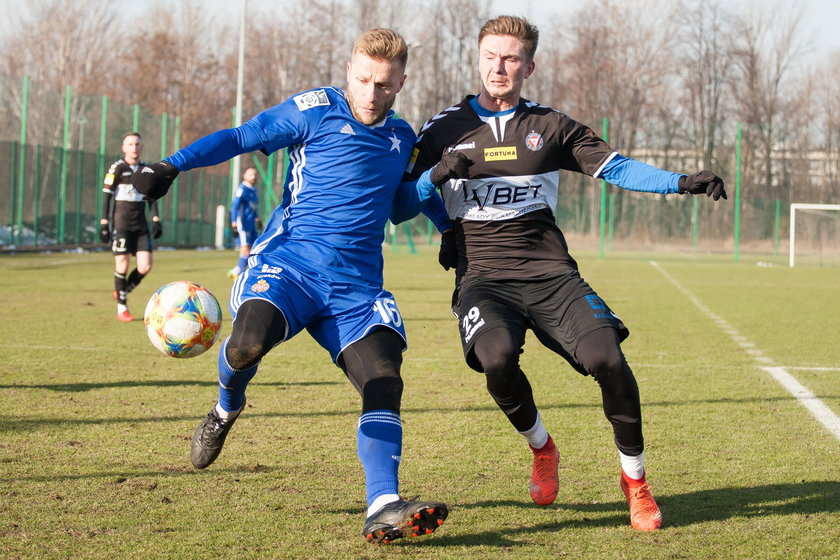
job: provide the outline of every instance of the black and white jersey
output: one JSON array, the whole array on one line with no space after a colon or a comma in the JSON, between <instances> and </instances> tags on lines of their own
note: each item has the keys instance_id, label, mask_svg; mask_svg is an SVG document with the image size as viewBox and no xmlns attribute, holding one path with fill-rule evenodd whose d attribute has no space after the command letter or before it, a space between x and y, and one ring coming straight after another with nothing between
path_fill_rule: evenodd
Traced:
<instances>
[{"instance_id":1,"label":"black and white jersey","mask_svg":"<svg viewBox=\"0 0 840 560\"><path fill-rule=\"evenodd\" d=\"M554 212L559 194L560 169L596 176L616 152L589 128L554 109L522 99L516 108L507 112L493 113L475 109L475 96L468 96L462 102L443 111L426 122L420 132L406 178L415 179L424 171L436 164L444 153L458 150L473 161L468 180L451 180L440 188L449 217L453 220L459 251L458 277L509 278L535 278L553 275L564 269L578 266L569 254L564 236L555 223Z\"/></svg>"},{"instance_id":2,"label":"black and white jersey","mask_svg":"<svg viewBox=\"0 0 840 560\"><path fill-rule=\"evenodd\" d=\"M129 231L148 231L145 209L148 203L152 216L157 216L157 206L155 201L149 201L131 185L132 174L146 164L142 162L132 165L120 158L111 165L105 177L103 187L103 217L110 220L112 230Z\"/></svg>"}]
</instances>

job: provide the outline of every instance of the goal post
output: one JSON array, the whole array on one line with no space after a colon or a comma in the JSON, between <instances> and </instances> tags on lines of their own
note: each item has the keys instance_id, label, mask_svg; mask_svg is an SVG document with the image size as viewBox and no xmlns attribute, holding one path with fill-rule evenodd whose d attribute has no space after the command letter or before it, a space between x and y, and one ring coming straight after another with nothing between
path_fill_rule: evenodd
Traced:
<instances>
[{"instance_id":1,"label":"goal post","mask_svg":"<svg viewBox=\"0 0 840 560\"><path fill-rule=\"evenodd\" d=\"M817 258L821 264L824 258L833 262L840 262L840 204L791 203L790 208L790 225L789 266L794 268L797 255L806 255Z\"/></svg>"}]
</instances>

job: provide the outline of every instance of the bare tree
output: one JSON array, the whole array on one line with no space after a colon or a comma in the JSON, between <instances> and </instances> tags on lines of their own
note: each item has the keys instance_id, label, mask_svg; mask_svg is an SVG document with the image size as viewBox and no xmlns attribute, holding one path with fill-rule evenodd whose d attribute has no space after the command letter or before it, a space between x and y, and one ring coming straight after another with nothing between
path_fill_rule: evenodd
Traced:
<instances>
[{"instance_id":1,"label":"bare tree","mask_svg":"<svg viewBox=\"0 0 840 560\"><path fill-rule=\"evenodd\" d=\"M771 5L762 4L760 8L756 6L738 18L736 23L737 39L733 55L735 65L731 83L738 106L738 114L745 124L744 137L748 149L745 153L744 168L765 190L781 188L774 178L773 151L779 139L780 118L785 107L784 98L788 90L794 64L805 50L799 37L802 13L802 7L775 3Z\"/></svg>"}]
</instances>

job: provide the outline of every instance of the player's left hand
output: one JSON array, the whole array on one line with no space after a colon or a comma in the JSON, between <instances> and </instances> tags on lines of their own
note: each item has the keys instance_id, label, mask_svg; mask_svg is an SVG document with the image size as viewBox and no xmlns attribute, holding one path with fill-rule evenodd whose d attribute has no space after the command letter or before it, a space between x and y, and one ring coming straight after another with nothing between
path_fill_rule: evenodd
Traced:
<instances>
[{"instance_id":1,"label":"player's left hand","mask_svg":"<svg viewBox=\"0 0 840 560\"><path fill-rule=\"evenodd\" d=\"M458 257L457 247L453 230L447 230L442 233L441 242L438 258L440 265L446 270L457 267Z\"/></svg>"},{"instance_id":2,"label":"player's left hand","mask_svg":"<svg viewBox=\"0 0 840 560\"><path fill-rule=\"evenodd\" d=\"M258 216L255 219L255 225L257 232L257 233L261 233L263 230L263 225L261 220Z\"/></svg>"},{"instance_id":3,"label":"player's left hand","mask_svg":"<svg viewBox=\"0 0 840 560\"><path fill-rule=\"evenodd\" d=\"M707 170L702 171L686 176L679 178L679 193L700 194L705 194L711 197L715 200L722 198L727 199L723 180L711 171Z\"/></svg>"},{"instance_id":4,"label":"player's left hand","mask_svg":"<svg viewBox=\"0 0 840 560\"><path fill-rule=\"evenodd\" d=\"M162 235L163 231L161 222L153 220L151 229L152 237L155 239L159 239Z\"/></svg>"},{"instance_id":5,"label":"player's left hand","mask_svg":"<svg viewBox=\"0 0 840 560\"><path fill-rule=\"evenodd\" d=\"M110 242L111 236L110 227L108 223L103 223L105 224L100 224L100 229L99 236L101 242L106 244Z\"/></svg>"},{"instance_id":6,"label":"player's left hand","mask_svg":"<svg viewBox=\"0 0 840 560\"><path fill-rule=\"evenodd\" d=\"M433 167L429 179L434 185L439 187L451 179L461 179L469 177L469 167L475 163L460 151L454 151L444 154L441 158L440 162Z\"/></svg>"},{"instance_id":7,"label":"player's left hand","mask_svg":"<svg viewBox=\"0 0 840 560\"><path fill-rule=\"evenodd\" d=\"M164 196L168 191L173 182L179 173L178 168L166 161L160 161L160 162L145 166L140 169L131 176L132 185L136 190L150 199L156 200Z\"/></svg>"}]
</instances>

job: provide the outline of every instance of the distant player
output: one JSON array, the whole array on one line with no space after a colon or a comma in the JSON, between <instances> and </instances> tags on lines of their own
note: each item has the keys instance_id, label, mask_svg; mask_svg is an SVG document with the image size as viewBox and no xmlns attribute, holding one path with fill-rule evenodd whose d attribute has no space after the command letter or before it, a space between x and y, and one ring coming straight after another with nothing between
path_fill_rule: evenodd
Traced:
<instances>
[{"instance_id":1,"label":"distant player","mask_svg":"<svg viewBox=\"0 0 840 560\"><path fill-rule=\"evenodd\" d=\"M152 269L152 245L151 238L158 239L163 234L156 201L146 201L145 197L132 186L131 181L132 176L144 163L139 159L142 148L142 138L138 132L129 132L123 138L122 146L123 158L118 160L111 165L104 179L102 216L100 224L100 240L104 243L111 242L115 261L114 288L113 295L117 302L117 319L124 322L129 322L134 320L127 307L127 294L133 290ZM131 255L135 255L136 267L129 273ZM146 215L147 205L151 215L151 237Z\"/></svg>"},{"instance_id":2,"label":"distant player","mask_svg":"<svg viewBox=\"0 0 840 560\"><path fill-rule=\"evenodd\" d=\"M621 466L620 486L629 504L633 528L653 531L661 526L662 515L646 481L640 400L636 381L619 345L630 333L626 327L582 277L554 217L561 169L587 174L631 190L661 193L707 194L715 199L726 198L723 181L709 170L687 176L662 170L622 156L586 127L558 111L519 97L524 82L533 72L539 31L523 18L501 16L485 23L478 36L480 91L432 118L424 127L416 147L408 179L426 185L430 192L439 185L450 217L455 221L453 231L444 235L440 258L445 267L457 267L453 311L458 317L463 350L469 366L485 374L487 390L513 426L524 437L534 454L529 492L535 504L552 504L558 492L558 448L543 424L529 381L519 365L527 330L531 329L541 343L567 360L580 374L592 376L600 387L604 413L612 426Z\"/></svg>"},{"instance_id":3,"label":"distant player","mask_svg":"<svg viewBox=\"0 0 840 560\"><path fill-rule=\"evenodd\" d=\"M232 199L230 212L232 233L235 239L235 244L239 250L239 255L237 265L228 271L228 277L235 278L246 269L251 247L262 227L258 213L259 198L256 186L257 176L257 171L255 167L247 167L243 173L243 180L237 188Z\"/></svg>"},{"instance_id":4,"label":"distant player","mask_svg":"<svg viewBox=\"0 0 840 560\"><path fill-rule=\"evenodd\" d=\"M215 132L136 174L133 184L152 199L162 197L180 171L217 164L237 155L259 149L267 154L288 146L290 162L282 200L251 249L250 266L235 280L229 304L234 315L231 335L222 343L218 359L219 400L194 432L190 457L195 468L206 468L218 457L229 431L244 408L246 388L266 352L306 329L344 372L363 400L357 430L357 450L366 475L367 513L362 535L370 542L388 542L399 537L432 533L444 520L449 512L445 503L402 500L398 493L398 470L402 453L402 425L400 410L403 381L400 374L406 329L392 293L383 289L382 243L388 217L402 199L401 179L416 137L410 126L390 110L406 78L407 45L397 33L386 29L371 29L356 39L347 68L347 90L329 86L305 91L261 113L239 127ZM329 466L323 465L318 476L329 477ZM449 223L440 205L442 221Z\"/></svg>"}]
</instances>

